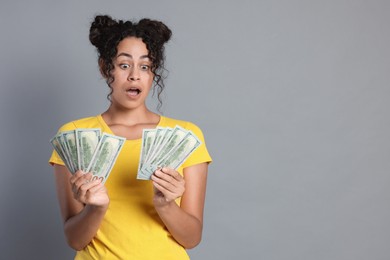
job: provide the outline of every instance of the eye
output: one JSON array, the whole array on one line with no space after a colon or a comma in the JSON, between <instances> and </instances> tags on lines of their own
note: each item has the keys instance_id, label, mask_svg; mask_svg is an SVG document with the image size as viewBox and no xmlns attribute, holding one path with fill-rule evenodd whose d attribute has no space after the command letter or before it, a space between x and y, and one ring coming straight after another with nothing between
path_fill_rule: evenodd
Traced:
<instances>
[{"instance_id":1,"label":"eye","mask_svg":"<svg viewBox=\"0 0 390 260\"><path fill-rule=\"evenodd\" d=\"M141 65L140 69L141 67L141 71L142 70L146 71L150 69L150 66L148 65Z\"/></svg>"},{"instance_id":2,"label":"eye","mask_svg":"<svg viewBox=\"0 0 390 260\"><path fill-rule=\"evenodd\" d=\"M128 64L119 64L119 67L122 69L126 69L130 68L130 65Z\"/></svg>"}]
</instances>

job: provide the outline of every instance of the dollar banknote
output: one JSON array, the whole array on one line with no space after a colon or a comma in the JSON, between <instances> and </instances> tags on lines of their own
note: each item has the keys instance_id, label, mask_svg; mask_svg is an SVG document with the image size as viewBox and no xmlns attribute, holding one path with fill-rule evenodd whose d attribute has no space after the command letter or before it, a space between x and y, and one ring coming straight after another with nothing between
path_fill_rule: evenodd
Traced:
<instances>
[{"instance_id":1,"label":"dollar banknote","mask_svg":"<svg viewBox=\"0 0 390 260\"><path fill-rule=\"evenodd\" d=\"M72 162L71 154L65 141L63 133L67 133L65 132L61 132L55 137L59 143L62 150L62 154L64 155L65 160L65 164L68 168L71 173L75 173L76 171L76 169Z\"/></svg>"},{"instance_id":2,"label":"dollar banknote","mask_svg":"<svg viewBox=\"0 0 390 260\"><path fill-rule=\"evenodd\" d=\"M193 152L201 145L201 141L196 136L193 132L187 130L177 125L175 128L167 128L163 129L159 128L153 129L144 129L143 133L141 151L140 159L137 176L137 179L144 180L149 180L151 176L158 167L169 167L177 170Z\"/></svg>"},{"instance_id":3,"label":"dollar banknote","mask_svg":"<svg viewBox=\"0 0 390 260\"><path fill-rule=\"evenodd\" d=\"M105 133L102 134L100 129L94 128L88 129L78 129L60 132L50 140L50 142L70 172L74 174L77 170L81 170L85 172L90 172L93 174L93 178L98 178L105 182L125 142L125 138Z\"/></svg>"},{"instance_id":4,"label":"dollar banknote","mask_svg":"<svg viewBox=\"0 0 390 260\"><path fill-rule=\"evenodd\" d=\"M69 131L60 132L50 140L50 142L68 169L73 174L78 170L92 173L94 178L101 179L103 183L107 180L118 156L125 143L125 138L101 132L102 130L95 128L89 129L77 129ZM137 179L144 180L149 180L156 169L160 167L166 167L178 169L185 161L201 144L201 142L194 133L179 126L173 128L165 127L158 127L154 129L144 129L142 135L142 142L137 175Z\"/></svg>"},{"instance_id":5,"label":"dollar banknote","mask_svg":"<svg viewBox=\"0 0 390 260\"><path fill-rule=\"evenodd\" d=\"M78 167L80 169L83 171L86 171L89 165L92 160L94 154L100 140L101 134L101 130L92 128L90 129L77 129L75 130L75 134L77 142Z\"/></svg>"},{"instance_id":6,"label":"dollar banknote","mask_svg":"<svg viewBox=\"0 0 390 260\"><path fill-rule=\"evenodd\" d=\"M153 162L159 155L162 150L170 139L171 135L172 137L173 129L168 127L164 129L161 135L161 137L159 141L155 143L155 146L153 147L157 147L150 152L150 156L147 158L146 163Z\"/></svg>"},{"instance_id":7,"label":"dollar banknote","mask_svg":"<svg viewBox=\"0 0 390 260\"><path fill-rule=\"evenodd\" d=\"M64 151L59 140L58 141L59 137L58 136L54 136L50 141L50 142L54 148L56 152L57 152L61 159L65 164L65 166L69 169L71 169L71 167L69 163L68 162L66 157L67 157L64 153Z\"/></svg>"},{"instance_id":8,"label":"dollar banknote","mask_svg":"<svg viewBox=\"0 0 390 260\"><path fill-rule=\"evenodd\" d=\"M164 157L161 160L154 164L154 168L155 167L159 165L163 165L170 168L177 169L189 156L201 143L199 139L194 135L190 131L183 140L173 149Z\"/></svg>"},{"instance_id":9,"label":"dollar banknote","mask_svg":"<svg viewBox=\"0 0 390 260\"><path fill-rule=\"evenodd\" d=\"M101 179L103 183L106 181L117 158L124 144L126 139L121 137L116 136L105 133L104 132L96 149L92 159L86 171L87 172L91 172L95 178Z\"/></svg>"},{"instance_id":10,"label":"dollar banknote","mask_svg":"<svg viewBox=\"0 0 390 260\"><path fill-rule=\"evenodd\" d=\"M143 166L143 164L145 161L148 155L151 145L154 140L156 133L155 129L144 129L143 131L142 138L142 142L140 158L140 163L138 168L138 172L140 171Z\"/></svg>"},{"instance_id":11,"label":"dollar banknote","mask_svg":"<svg viewBox=\"0 0 390 260\"><path fill-rule=\"evenodd\" d=\"M66 131L68 132L64 132L61 134L63 138L64 142L64 146L65 146L69 156L69 160L73 170L73 172L76 172L79 168L78 163L77 146L76 142L75 131Z\"/></svg>"}]
</instances>

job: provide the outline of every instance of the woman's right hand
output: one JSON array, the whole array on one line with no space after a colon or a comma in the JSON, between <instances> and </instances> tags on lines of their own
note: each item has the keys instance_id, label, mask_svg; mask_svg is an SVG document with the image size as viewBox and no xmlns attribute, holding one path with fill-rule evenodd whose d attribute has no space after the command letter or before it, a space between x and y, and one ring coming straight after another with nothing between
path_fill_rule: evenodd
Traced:
<instances>
[{"instance_id":1,"label":"woman's right hand","mask_svg":"<svg viewBox=\"0 0 390 260\"><path fill-rule=\"evenodd\" d=\"M103 183L101 183L101 179L92 179L92 173L85 173L79 170L70 178L70 182L74 198L78 201L86 205L90 205L95 206L107 208L108 207L109 201L107 190Z\"/></svg>"}]
</instances>

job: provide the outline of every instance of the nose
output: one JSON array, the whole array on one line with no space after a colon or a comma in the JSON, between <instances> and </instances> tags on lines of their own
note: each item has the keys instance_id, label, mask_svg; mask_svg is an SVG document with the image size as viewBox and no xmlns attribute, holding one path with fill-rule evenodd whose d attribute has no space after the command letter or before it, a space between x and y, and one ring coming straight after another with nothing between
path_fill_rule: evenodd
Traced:
<instances>
[{"instance_id":1,"label":"nose","mask_svg":"<svg viewBox=\"0 0 390 260\"><path fill-rule=\"evenodd\" d=\"M135 81L140 80L140 74L137 68L133 68L132 70L131 68L128 78L129 81Z\"/></svg>"}]
</instances>

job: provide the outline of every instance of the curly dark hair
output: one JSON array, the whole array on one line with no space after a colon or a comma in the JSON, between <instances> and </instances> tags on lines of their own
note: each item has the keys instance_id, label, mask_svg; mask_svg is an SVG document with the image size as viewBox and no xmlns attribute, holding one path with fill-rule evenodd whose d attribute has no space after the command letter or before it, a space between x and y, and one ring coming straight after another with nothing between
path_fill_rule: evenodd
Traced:
<instances>
[{"instance_id":1,"label":"curly dark hair","mask_svg":"<svg viewBox=\"0 0 390 260\"><path fill-rule=\"evenodd\" d=\"M165 55L164 54L164 45L171 37L172 33L170 29L162 22L145 18L136 23L129 21L115 20L107 15L97 15L91 25L89 37L90 42L97 48L99 65L102 75L105 76L107 84L111 90L107 97L111 101L112 88L111 83L115 80L112 74L112 70L114 69L113 60L117 54L117 46L124 38L133 36L142 39L148 50L148 56L152 63L151 70L154 75L154 82L153 95L157 87L157 93L159 104L157 108L160 109L162 105L161 94L164 88L164 78L163 74L166 70L164 66Z\"/></svg>"}]
</instances>

